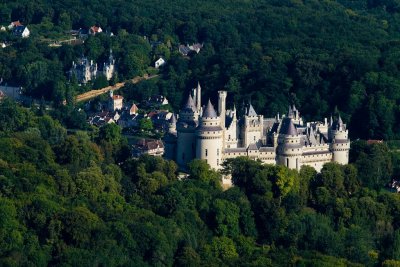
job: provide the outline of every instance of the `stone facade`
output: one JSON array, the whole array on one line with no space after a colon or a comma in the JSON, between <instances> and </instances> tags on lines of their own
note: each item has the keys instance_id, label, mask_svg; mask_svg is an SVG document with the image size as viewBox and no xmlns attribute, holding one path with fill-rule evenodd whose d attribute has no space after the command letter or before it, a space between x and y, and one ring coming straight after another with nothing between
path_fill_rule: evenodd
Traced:
<instances>
[{"instance_id":1,"label":"stone facade","mask_svg":"<svg viewBox=\"0 0 400 267\"><path fill-rule=\"evenodd\" d=\"M258 115L250 103L243 106L242 113L238 119L236 108L226 110L226 102L227 92L219 91L218 111L216 111L209 100L206 106L201 107L201 88L199 84L189 96L187 102L181 110L177 120L174 114L170 121L169 129L165 137L165 157L176 161L181 168L185 169L187 163L195 158L204 159L214 169L221 169L224 160L241 156L246 156L253 159L258 159L265 163L272 164L281 164L293 169L299 170L303 165L311 166L319 172L325 163L333 161L342 164L348 164L350 143L346 126L339 115L334 121L331 116L330 121L304 123L299 111L293 106L289 107L288 113L280 117L279 113L275 118L265 118L261 115Z\"/></svg>"}]
</instances>

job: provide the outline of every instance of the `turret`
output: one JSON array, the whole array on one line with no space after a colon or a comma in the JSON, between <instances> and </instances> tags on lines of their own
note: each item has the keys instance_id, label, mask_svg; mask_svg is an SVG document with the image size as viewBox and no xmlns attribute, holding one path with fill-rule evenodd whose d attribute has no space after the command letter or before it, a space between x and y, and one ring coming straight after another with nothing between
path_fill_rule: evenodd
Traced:
<instances>
[{"instance_id":1,"label":"turret","mask_svg":"<svg viewBox=\"0 0 400 267\"><path fill-rule=\"evenodd\" d=\"M337 120L333 122L331 129L332 138L331 149L333 153L333 161L334 161L341 164L348 164L349 160L350 141L348 137L348 131L339 114Z\"/></svg>"},{"instance_id":2,"label":"turret","mask_svg":"<svg viewBox=\"0 0 400 267\"><path fill-rule=\"evenodd\" d=\"M300 170L301 166L302 145L300 142L301 137L298 134L297 130L293 123L292 118L288 117L282 119L282 123L280 129L278 137L278 146L277 151L278 159L278 163L287 166L288 168Z\"/></svg>"},{"instance_id":3,"label":"turret","mask_svg":"<svg viewBox=\"0 0 400 267\"><path fill-rule=\"evenodd\" d=\"M197 126L198 122L199 112L196 108L195 104L191 95L189 94L188 98L186 103L180 112L179 117L176 128L177 130L177 161L178 165L182 168L186 168L186 164L192 160L193 160L196 154L195 139L195 130Z\"/></svg>"},{"instance_id":4,"label":"turret","mask_svg":"<svg viewBox=\"0 0 400 267\"><path fill-rule=\"evenodd\" d=\"M248 104L245 109L245 114L243 120L242 130L243 146L247 147L251 144L259 142L261 140L263 131L263 116L259 114L258 116L250 102Z\"/></svg>"},{"instance_id":5,"label":"turret","mask_svg":"<svg viewBox=\"0 0 400 267\"><path fill-rule=\"evenodd\" d=\"M202 116L200 120L198 128L196 130L196 158L202 159L206 160L211 167L215 169L220 169L222 164L223 134L223 130L221 126L221 122L213 106L209 100L207 105L203 112Z\"/></svg>"}]
</instances>

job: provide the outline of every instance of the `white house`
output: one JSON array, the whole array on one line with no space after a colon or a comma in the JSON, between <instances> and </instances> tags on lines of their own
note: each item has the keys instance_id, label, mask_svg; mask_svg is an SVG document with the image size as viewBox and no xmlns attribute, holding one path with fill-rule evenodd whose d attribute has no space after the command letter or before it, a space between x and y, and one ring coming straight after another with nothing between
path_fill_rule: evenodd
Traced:
<instances>
[{"instance_id":1,"label":"white house","mask_svg":"<svg viewBox=\"0 0 400 267\"><path fill-rule=\"evenodd\" d=\"M155 63L155 68L157 68L157 69L164 65L166 62L161 56Z\"/></svg>"}]
</instances>

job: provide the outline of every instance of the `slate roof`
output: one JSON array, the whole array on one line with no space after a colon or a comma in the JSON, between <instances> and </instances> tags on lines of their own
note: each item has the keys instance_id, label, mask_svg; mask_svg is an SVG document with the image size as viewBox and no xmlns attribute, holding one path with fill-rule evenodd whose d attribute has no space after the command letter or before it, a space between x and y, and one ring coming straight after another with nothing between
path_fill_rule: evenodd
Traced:
<instances>
[{"instance_id":1,"label":"slate roof","mask_svg":"<svg viewBox=\"0 0 400 267\"><path fill-rule=\"evenodd\" d=\"M290 118L287 117L282 120L282 124L280 130L280 134L290 135L294 135L294 136L298 135L297 130L293 123L291 118Z\"/></svg>"},{"instance_id":2,"label":"slate roof","mask_svg":"<svg viewBox=\"0 0 400 267\"><path fill-rule=\"evenodd\" d=\"M16 35L21 36L24 31L26 27L27 26L21 26L23 25L15 27L13 31L14 35Z\"/></svg>"},{"instance_id":3,"label":"slate roof","mask_svg":"<svg viewBox=\"0 0 400 267\"><path fill-rule=\"evenodd\" d=\"M257 114L254 109L251 103L249 103L248 106L246 114L248 116L257 116Z\"/></svg>"},{"instance_id":4,"label":"slate roof","mask_svg":"<svg viewBox=\"0 0 400 267\"><path fill-rule=\"evenodd\" d=\"M205 118L216 118L218 117L216 112L213 106L210 101L211 100L209 100L205 109L203 112L202 117Z\"/></svg>"},{"instance_id":5,"label":"slate roof","mask_svg":"<svg viewBox=\"0 0 400 267\"><path fill-rule=\"evenodd\" d=\"M177 121L176 118L175 114L173 113L169 121L170 124L176 124Z\"/></svg>"},{"instance_id":6,"label":"slate roof","mask_svg":"<svg viewBox=\"0 0 400 267\"><path fill-rule=\"evenodd\" d=\"M183 110L188 111L192 111L193 113L196 109L196 105L195 107L194 101L191 95L192 94L189 94L186 104L184 106Z\"/></svg>"}]
</instances>

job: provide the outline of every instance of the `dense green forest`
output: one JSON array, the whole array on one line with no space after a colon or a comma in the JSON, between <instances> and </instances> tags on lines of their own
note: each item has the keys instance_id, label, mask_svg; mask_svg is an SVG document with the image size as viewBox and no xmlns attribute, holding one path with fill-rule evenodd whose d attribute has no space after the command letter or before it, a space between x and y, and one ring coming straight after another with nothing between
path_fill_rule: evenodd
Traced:
<instances>
[{"instance_id":1,"label":"dense green forest","mask_svg":"<svg viewBox=\"0 0 400 267\"><path fill-rule=\"evenodd\" d=\"M383 186L400 175L400 156L398 150L389 148L385 143L368 144L363 140L351 142L350 165L326 164L320 174L305 166L298 172L279 166L266 165L244 158L225 162L225 171L230 172L235 186L225 191L220 186L221 174L210 169L206 162L194 160L190 165L188 179L179 180L176 163L153 157L131 158L129 146L119 127L113 123L100 128L87 126L85 112L74 101L74 95L108 84L102 78L82 87L66 75L73 61L84 55L98 62L105 61L111 48L117 60L118 75L111 80L111 84L153 71L149 67L159 55L168 60L158 79L125 86L121 91L127 101L140 101L153 94L165 94L176 111L190 89L200 81L206 98L215 99L217 90L225 88L229 93L228 105L250 99L258 112L269 116L286 112L289 103L295 103L307 121L327 117L337 108L349 126L351 139L400 139L400 2L396 0L245 0L172 1L20 0L0 2L0 26L18 19L31 30L31 36L26 39L15 38L8 30L0 32L0 42L6 42L8 47L0 49L0 76L4 83L22 86L25 93L38 99L38 105L23 107L6 98L0 105L0 266L337 266L400 266L400 195L387 191ZM82 45L48 46L52 41L68 38L70 29L87 28L94 25L102 26L104 32L87 38ZM200 53L184 57L177 52L178 44L205 43ZM45 99L52 102L52 108L46 107Z\"/></svg>"},{"instance_id":2,"label":"dense green forest","mask_svg":"<svg viewBox=\"0 0 400 267\"><path fill-rule=\"evenodd\" d=\"M0 266L246 266L389 266L400 266L400 195L382 189L393 171L392 157L386 143L369 145L361 140L352 145L351 158L352 164L344 166L333 163L326 164L318 175L313 168L303 167L299 173L282 166L265 165L244 157L225 162L225 171L231 173L235 186L223 192L220 184L221 174L210 169L205 161L196 160L189 164L189 177L180 181L177 177L177 164L157 157L145 156L138 159L130 158L125 139L117 125L109 124L97 130L68 133L62 125L38 108L26 109L6 98L0 105Z\"/></svg>"},{"instance_id":3,"label":"dense green forest","mask_svg":"<svg viewBox=\"0 0 400 267\"><path fill-rule=\"evenodd\" d=\"M149 65L159 56L164 56L169 64L162 70L163 76L156 82L149 82L128 86L126 90L128 99L140 100L154 93L162 93L172 100L173 108L178 108L190 88L201 80L205 93L204 98L210 97L215 99L217 90L225 87L231 94L227 104L245 99L251 99L257 111L268 116L285 112L289 103L296 104L308 120L326 118L337 106L350 128L350 135L355 138L396 139L400 137L399 105L400 97L399 63L400 43L400 3L396 0L345 0L331 1L307 0L193 1L189 4L185 1L102 1L21 0L0 2L0 24L7 25L12 21L18 19L30 28L32 33L30 38L22 40L15 38L7 32L0 32L0 39L14 44L0 51L0 76L9 83L18 83L23 86L27 94L54 101L56 105L64 99L87 89L68 82L66 74L72 62L83 54L100 62L108 56L108 50L112 48L118 60L118 76L115 80L121 80L145 73ZM105 33L88 38L83 45L64 45L58 48L49 47L46 41L58 38L71 29L86 29L93 25L101 26ZM190 60L179 55L176 46L193 42L204 42L204 47L199 54L190 55ZM149 41L160 41L153 49ZM111 37L106 33L114 32L115 36Z\"/></svg>"}]
</instances>

